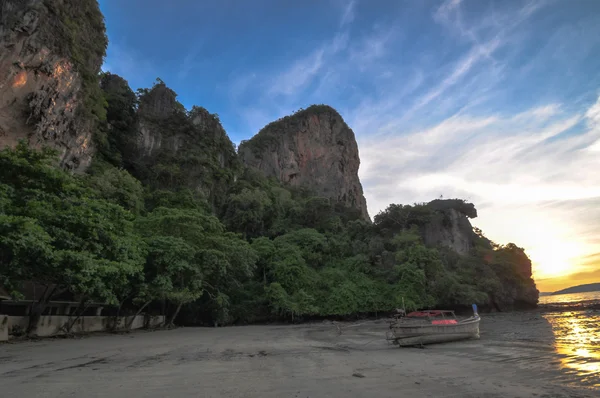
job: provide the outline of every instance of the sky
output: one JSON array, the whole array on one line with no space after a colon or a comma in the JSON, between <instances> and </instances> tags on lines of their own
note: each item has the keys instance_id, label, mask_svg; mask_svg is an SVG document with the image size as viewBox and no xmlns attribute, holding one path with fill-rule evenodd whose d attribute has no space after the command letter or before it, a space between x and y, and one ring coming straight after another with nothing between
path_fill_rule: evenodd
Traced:
<instances>
[{"instance_id":1,"label":"sky","mask_svg":"<svg viewBox=\"0 0 600 398\"><path fill-rule=\"evenodd\" d=\"M476 204L479 216L471 222L497 243L514 243L524 248L534 263L534 276L540 291L554 291L567 286L600 281L600 23L600 0L315 0L293 1L267 0L170 0L100 0L110 42L103 69L126 77L133 89L151 87L157 76L178 93L178 98L188 109L197 104L218 115L234 143L250 138L269 122L312 104L327 104L336 108L356 134L362 163L359 172L371 217L392 203L412 204L439 198L462 198Z\"/></svg>"}]
</instances>

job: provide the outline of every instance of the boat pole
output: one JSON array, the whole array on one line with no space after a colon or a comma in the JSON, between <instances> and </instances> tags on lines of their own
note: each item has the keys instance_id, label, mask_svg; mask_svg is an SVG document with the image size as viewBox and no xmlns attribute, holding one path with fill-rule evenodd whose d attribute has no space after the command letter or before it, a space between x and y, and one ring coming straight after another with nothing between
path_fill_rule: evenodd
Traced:
<instances>
[{"instance_id":1,"label":"boat pole","mask_svg":"<svg viewBox=\"0 0 600 398\"><path fill-rule=\"evenodd\" d=\"M404 297L402 297L402 304L403 308L404 316L406 316L406 310L405 306Z\"/></svg>"}]
</instances>

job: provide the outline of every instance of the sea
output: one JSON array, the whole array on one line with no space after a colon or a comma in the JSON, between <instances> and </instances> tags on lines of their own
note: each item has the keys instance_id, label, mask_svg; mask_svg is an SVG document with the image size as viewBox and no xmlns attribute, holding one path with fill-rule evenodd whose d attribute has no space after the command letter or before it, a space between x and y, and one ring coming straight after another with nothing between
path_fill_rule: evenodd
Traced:
<instances>
[{"instance_id":1,"label":"sea","mask_svg":"<svg viewBox=\"0 0 600 398\"><path fill-rule=\"evenodd\" d=\"M560 305L577 303L583 305L589 305L600 304L600 290L595 292L577 293L568 294L554 295L541 296L539 300L539 305L551 305L556 304Z\"/></svg>"},{"instance_id":2,"label":"sea","mask_svg":"<svg viewBox=\"0 0 600 398\"><path fill-rule=\"evenodd\" d=\"M564 369L578 376L595 386L600 387L600 291L592 292L545 296L540 297L539 304L540 314L551 326L554 339L554 348L561 358L561 363Z\"/></svg>"}]
</instances>

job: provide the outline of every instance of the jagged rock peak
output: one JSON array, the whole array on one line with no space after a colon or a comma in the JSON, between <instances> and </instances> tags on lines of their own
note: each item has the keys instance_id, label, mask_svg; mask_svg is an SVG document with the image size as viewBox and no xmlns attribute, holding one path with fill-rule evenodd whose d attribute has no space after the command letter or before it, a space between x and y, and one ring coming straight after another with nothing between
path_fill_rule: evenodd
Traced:
<instances>
[{"instance_id":1,"label":"jagged rock peak","mask_svg":"<svg viewBox=\"0 0 600 398\"><path fill-rule=\"evenodd\" d=\"M476 237L472 225L469 220L477 217L477 211L474 204L461 199L435 199L426 205L433 213L429 223L425 227L423 231L424 242L428 245L433 246L439 245L451 248L457 253L464 255L468 254L474 246Z\"/></svg>"},{"instance_id":2,"label":"jagged rock peak","mask_svg":"<svg viewBox=\"0 0 600 398\"><path fill-rule=\"evenodd\" d=\"M212 133L216 136L221 135L227 136L227 135L220 121L218 114L211 113L203 107L199 106L193 106L189 113L189 116L194 126L204 133Z\"/></svg>"},{"instance_id":3,"label":"jagged rock peak","mask_svg":"<svg viewBox=\"0 0 600 398\"><path fill-rule=\"evenodd\" d=\"M337 200L349 206L360 210L364 219L369 219L366 202L358 175L360 163L358 146L353 132L334 108L326 105L313 105L269 124L251 139L240 144L239 155L245 165L262 171L265 175L275 177L281 182L310 189L319 195Z\"/></svg>"},{"instance_id":4,"label":"jagged rock peak","mask_svg":"<svg viewBox=\"0 0 600 398\"><path fill-rule=\"evenodd\" d=\"M147 116L157 118L165 118L172 114L178 109L180 108L176 99L177 95L173 90L169 88L161 81L159 83L154 85L153 88L144 93L140 98L139 108L138 112L140 116Z\"/></svg>"}]
</instances>

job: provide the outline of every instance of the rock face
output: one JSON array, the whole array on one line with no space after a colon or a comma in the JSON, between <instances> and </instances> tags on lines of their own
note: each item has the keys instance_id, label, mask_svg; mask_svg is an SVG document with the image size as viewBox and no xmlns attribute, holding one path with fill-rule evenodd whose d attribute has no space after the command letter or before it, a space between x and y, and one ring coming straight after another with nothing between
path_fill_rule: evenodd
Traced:
<instances>
[{"instance_id":1,"label":"rock face","mask_svg":"<svg viewBox=\"0 0 600 398\"><path fill-rule=\"evenodd\" d=\"M488 250L488 254L471 265L478 271L473 274L473 278L485 278L490 284L488 293L490 307L499 310L530 308L537 306L539 294L532 276L532 264L524 250L512 243L505 245L497 245L474 230L469 219L477 218L477 212L473 204L457 199L435 200L426 204L427 208L432 211L429 221L421 227L421 235L425 244L432 247L443 246L450 248L461 256L473 255L473 249L477 247L481 249ZM470 267L468 263L462 266Z\"/></svg>"},{"instance_id":2,"label":"rock face","mask_svg":"<svg viewBox=\"0 0 600 398\"><path fill-rule=\"evenodd\" d=\"M319 195L337 200L349 206L360 210L364 219L369 219L366 202L358 175L360 162L358 148L353 131L347 125L337 111L328 106L318 105L307 109L269 124L251 139L240 144L239 153L243 164L258 169L268 176L295 187L306 187Z\"/></svg>"},{"instance_id":3,"label":"rock face","mask_svg":"<svg viewBox=\"0 0 600 398\"><path fill-rule=\"evenodd\" d=\"M202 193L216 209L225 199L226 192L241 167L233 144L223 128L217 115L209 113L205 108L195 106L188 112L176 98L176 93L167 87L163 82L159 82L140 97L140 102L135 119L133 149L123 155L124 160L133 166L131 173L145 183L158 188L176 189L186 187ZM114 89L120 89L116 81Z\"/></svg>"},{"instance_id":4,"label":"rock face","mask_svg":"<svg viewBox=\"0 0 600 398\"><path fill-rule=\"evenodd\" d=\"M85 61L77 65L72 59L74 46L65 45L66 33L63 10L68 8L71 16L76 16L78 12L99 12L96 1L83 0L77 4L72 0L0 0L0 147L15 146L19 140L24 139L33 147L48 145L57 149L61 155L61 165L75 170L83 169L90 163L93 150L92 139L92 123L90 118L81 116L79 108L84 102L82 68L88 68L99 72L102 61L102 53L95 56L86 53ZM104 37L103 22L101 32L95 32L92 36ZM87 22L76 22L74 29ZM80 37L75 41L88 38Z\"/></svg>"},{"instance_id":5,"label":"rock face","mask_svg":"<svg viewBox=\"0 0 600 398\"><path fill-rule=\"evenodd\" d=\"M155 85L146 95L141 97L138 113L138 149L146 156L152 156L162 149L174 152L185 151L186 147L195 143L211 144L223 144L222 150L211 154L216 156L221 167L227 167L236 156L229 150L234 148L217 116L208 112L205 108L194 106L190 112L186 112L184 108L176 99L177 94L163 83ZM168 126L176 129L165 128L170 122L176 122L178 126Z\"/></svg>"},{"instance_id":6,"label":"rock face","mask_svg":"<svg viewBox=\"0 0 600 398\"><path fill-rule=\"evenodd\" d=\"M424 227L422 233L425 245L434 246L439 245L449 247L459 254L464 255L468 254L473 247L475 236L469 218L477 218L477 212L473 204L463 202L459 200L440 200L439 199L428 203L427 206L434 211L431 221Z\"/></svg>"},{"instance_id":7,"label":"rock face","mask_svg":"<svg viewBox=\"0 0 600 398\"><path fill-rule=\"evenodd\" d=\"M176 112L176 93L163 84L158 84L148 94L142 97L140 103L138 111L139 131L137 144L141 153L146 156L151 156L158 150L165 146L165 148L177 151L182 137L177 134L165 134L165 131L159 125L166 120Z\"/></svg>"}]
</instances>

